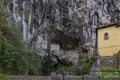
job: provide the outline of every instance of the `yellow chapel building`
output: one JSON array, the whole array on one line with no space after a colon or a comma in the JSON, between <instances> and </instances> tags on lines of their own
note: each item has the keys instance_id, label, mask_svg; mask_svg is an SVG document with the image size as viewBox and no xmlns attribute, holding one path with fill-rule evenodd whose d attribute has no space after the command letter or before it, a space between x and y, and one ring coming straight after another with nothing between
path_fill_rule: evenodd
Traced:
<instances>
[{"instance_id":1,"label":"yellow chapel building","mask_svg":"<svg viewBox=\"0 0 120 80\"><path fill-rule=\"evenodd\" d=\"M110 25L97 28L97 43L98 55L101 56L112 56L120 51L120 25L118 24L114 24Z\"/></svg>"}]
</instances>

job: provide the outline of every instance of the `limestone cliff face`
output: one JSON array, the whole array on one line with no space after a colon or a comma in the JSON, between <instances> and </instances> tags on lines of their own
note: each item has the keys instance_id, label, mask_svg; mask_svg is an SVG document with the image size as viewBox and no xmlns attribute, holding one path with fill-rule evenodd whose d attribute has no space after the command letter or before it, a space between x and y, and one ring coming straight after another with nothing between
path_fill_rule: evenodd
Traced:
<instances>
[{"instance_id":1,"label":"limestone cliff face","mask_svg":"<svg viewBox=\"0 0 120 80\"><path fill-rule=\"evenodd\" d=\"M9 14L8 21L10 25L17 25L20 29L26 42L28 42L29 46L33 49L35 49L39 50L41 55L44 55L50 51L50 45L55 42L55 43L58 42L63 49L67 47L66 45L71 45L73 46L70 48L72 48L78 46L82 46L87 43L88 44L89 44L93 47L95 47L96 43L96 33L95 29L100 26L115 23L120 23L120 0L5 0L5 9ZM93 52L94 52L94 48L90 50ZM76 44L74 45L71 44L75 44L74 43Z\"/></svg>"}]
</instances>

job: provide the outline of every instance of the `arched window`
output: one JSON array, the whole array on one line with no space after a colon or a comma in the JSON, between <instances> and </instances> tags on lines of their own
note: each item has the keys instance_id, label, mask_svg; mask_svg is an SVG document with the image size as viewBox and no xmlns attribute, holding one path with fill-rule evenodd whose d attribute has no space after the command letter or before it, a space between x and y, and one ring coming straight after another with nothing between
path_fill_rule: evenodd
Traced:
<instances>
[{"instance_id":1,"label":"arched window","mask_svg":"<svg viewBox=\"0 0 120 80\"><path fill-rule=\"evenodd\" d=\"M109 38L109 34L108 33L104 33L104 40L108 40Z\"/></svg>"}]
</instances>

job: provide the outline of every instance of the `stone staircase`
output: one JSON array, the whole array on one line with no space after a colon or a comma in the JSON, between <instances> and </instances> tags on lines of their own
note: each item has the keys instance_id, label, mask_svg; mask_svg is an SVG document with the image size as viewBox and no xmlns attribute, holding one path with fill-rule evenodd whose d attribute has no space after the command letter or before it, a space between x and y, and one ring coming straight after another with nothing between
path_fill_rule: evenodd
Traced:
<instances>
[{"instance_id":1,"label":"stone staircase","mask_svg":"<svg viewBox=\"0 0 120 80\"><path fill-rule=\"evenodd\" d=\"M92 66L91 71L90 69L90 74L89 75L85 75L86 78L98 78L97 73L98 68L97 61L95 61Z\"/></svg>"}]
</instances>

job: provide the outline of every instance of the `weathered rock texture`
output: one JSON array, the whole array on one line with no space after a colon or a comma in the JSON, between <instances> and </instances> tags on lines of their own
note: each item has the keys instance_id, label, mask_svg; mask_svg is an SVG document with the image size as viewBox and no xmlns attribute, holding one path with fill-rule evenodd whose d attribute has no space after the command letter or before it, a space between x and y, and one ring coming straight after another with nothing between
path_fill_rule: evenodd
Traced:
<instances>
[{"instance_id":1,"label":"weathered rock texture","mask_svg":"<svg viewBox=\"0 0 120 80\"><path fill-rule=\"evenodd\" d=\"M4 0L5 2L5 9L9 14L8 20L10 25L17 25L20 29L26 42L28 42L29 46L33 49L39 50L41 55L45 55L50 51L50 47L51 43L59 43L61 48L66 49L75 49L78 47L85 45L89 43L92 46L90 50L93 52L91 52L94 56L94 53L96 45L96 28L101 26L120 22L120 0ZM70 48L66 45L70 45L71 46Z\"/></svg>"}]
</instances>

